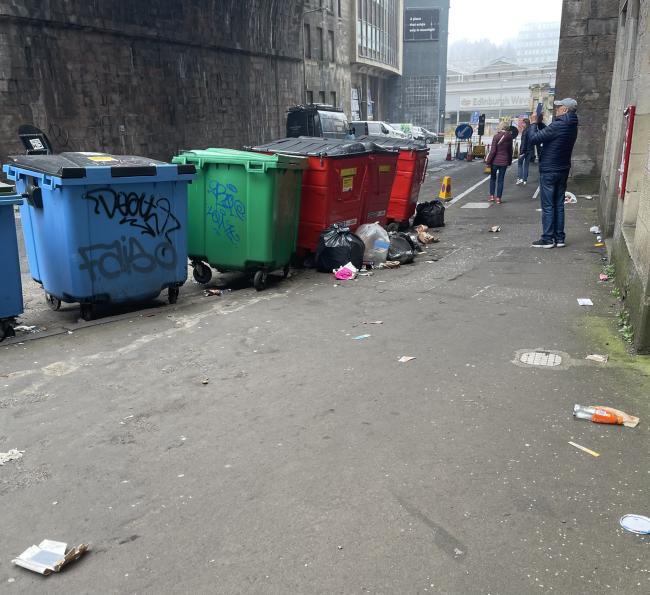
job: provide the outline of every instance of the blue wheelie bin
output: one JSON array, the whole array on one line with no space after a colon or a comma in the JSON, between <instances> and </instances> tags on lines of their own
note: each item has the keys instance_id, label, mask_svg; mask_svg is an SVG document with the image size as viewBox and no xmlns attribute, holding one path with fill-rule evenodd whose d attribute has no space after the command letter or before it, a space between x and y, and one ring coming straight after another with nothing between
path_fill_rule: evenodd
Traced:
<instances>
[{"instance_id":1,"label":"blue wheelie bin","mask_svg":"<svg viewBox=\"0 0 650 595\"><path fill-rule=\"evenodd\" d=\"M176 302L180 287L187 278L187 186L195 176L194 165L174 165L142 157L69 152L55 155L24 155L12 157L3 169L24 199L21 209L22 225L31 276L44 287L47 301L53 309L58 309L62 302L81 304L81 318L91 319L94 304L135 302L154 299L167 287L169 303Z\"/></svg>"},{"instance_id":2,"label":"blue wheelie bin","mask_svg":"<svg viewBox=\"0 0 650 595\"><path fill-rule=\"evenodd\" d=\"M0 342L6 337L15 336L13 328L14 318L23 313L23 304L21 279L14 213L14 205L22 204L22 198L15 194L14 187L0 182L0 277L2 281L0 285Z\"/></svg>"}]
</instances>

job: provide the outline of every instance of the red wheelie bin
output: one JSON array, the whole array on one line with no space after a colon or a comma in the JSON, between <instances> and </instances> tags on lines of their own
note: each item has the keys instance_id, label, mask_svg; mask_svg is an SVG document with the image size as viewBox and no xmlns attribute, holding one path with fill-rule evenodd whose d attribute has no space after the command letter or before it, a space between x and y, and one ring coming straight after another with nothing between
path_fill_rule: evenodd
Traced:
<instances>
[{"instance_id":1,"label":"red wheelie bin","mask_svg":"<svg viewBox=\"0 0 650 595\"><path fill-rule=\"evenodd\" d=\"M371 151L368 156L369 162L367 180L368 187L365 194L365 201L362 206L361 223L372 223L376 222L385 227L387 223L387 215L393 184L396 176L398 160L400 153L398 149L389 147L383 147L373 142L366 141L362 143Z\"/></svg>"},{"instance_id":2,"label":"red wheelie bin","mask_svg":"<svg viewBox=\"0 0 650 595\"><path fill-rule=\"evenodd\" d=\"M359 142L348 140L304 137L282 139L250 148L256 152L303 156L308 158L308 168L303 172L300 214L297 246L303 252L315 252L321 232L334 223L347 227L354 231L361 223L362 208L365 204L368 187L366 180L368 173L370 148Z\"/></svg>"}]
</instances>

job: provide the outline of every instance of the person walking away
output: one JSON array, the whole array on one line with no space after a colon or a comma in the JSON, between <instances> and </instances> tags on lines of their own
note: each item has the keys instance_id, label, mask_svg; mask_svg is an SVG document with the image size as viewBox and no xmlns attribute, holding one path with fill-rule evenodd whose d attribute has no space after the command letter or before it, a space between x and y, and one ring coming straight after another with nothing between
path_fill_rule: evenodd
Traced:
<instances>
[{"instance_id":1,"label":"person walking away","mask_svg":"<svg viewBox=\"0 0 650 595\"><path fill-rule=\"evenodd\" d=\"M524 120L524 128L522 131L520 149L520 155L518 159L518 175L516 185L526 185L528 177L529 164L531 159L531 153L534 149L528 140L530 129L530 119L526 118Z\"/></svg>"},{"instance_id":2,"label":"person walking away","mask_svg":"<svg viewBox=\"0 0 650 595\"><path fill-rule=\"evenodd\" d=\"M502 200L504 181L507 167L512 164L513 152L513 137L506 122L502 122L499 126L499 130L493 137L490 151L486 159L486 163L491 166L490 183L490 195L488 200L497 204L501 204Z\"/></svg>"},{"instance_id":3,"label":"person walking away","mask_svg":"<svg viewBox=\"0 0 650 595\"><path fill-rule=\"evenodd\" d=\"M577 103L575 99L567 98L555 102L556 115L552 123L539 131L537 116L533 114L529 135L529 144L534 145L543 145L539 160L539 180L542 214L542 234L540 240L533 242L532 247L541 248L565 247L565 222L564 203L568 177L571 166L571 158L578 131Z\"/></svg>"}]
</instances>

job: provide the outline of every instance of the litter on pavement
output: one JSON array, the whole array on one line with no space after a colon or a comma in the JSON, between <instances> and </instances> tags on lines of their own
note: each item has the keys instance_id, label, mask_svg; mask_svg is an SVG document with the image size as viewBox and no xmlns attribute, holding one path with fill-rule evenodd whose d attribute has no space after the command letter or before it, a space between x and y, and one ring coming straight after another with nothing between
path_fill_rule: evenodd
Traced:
<instances>
[{"instance_id":1,"label":"litter on pavement","mask_svg":"<svg viewBox=\"0 0 650 595\"><path fill-rule=\"evenodd\" d=\"M594 234L600 234L601 232L600 227L596 225L591 227L590 227L589 231Z\"/></svg>"},{"instance_id":2,"label":"litter on pavement","mask_svg":"<svg viewBox=\"0 0 650 595\"><path fill-rule=\"evenodd\" d=\"M602 273L600 274L599 275L599 281L603 282L609 280L609 276L606 274Z\"/></svg>"},{"instance_id":3,"label":"litter on pavement","mask_svg":"<svg viewBox=\"0 0 650 595\"><path fill-rule=\"evenodd\" d=\"M646 516L634 514L626 514L620 518L619 522L622 528L630 532L637 534L650 534L650 518Z\"/></svg>"},{"instance_id":4,"label":"litter on pavement","mask_svg":"<svg viewBox=\"0 0 650 595\"><path fill-rule=\"evenodd\" d=\"M417 358L413 356L403 356L398 359L399 363L406 363L412 360L414 360Z\"/></svg>"},{"instance_id":5,"label":"litter on pavement","mask_svg":"<svg viewBox=\"0 0 650 595\"><path fill-rule=\"evenodd\" d=\"M632 428L636 427L640 420L638 417L632 416L620 410L604 406L583 406L575 403L573 412L574 418L589 420L595 423L619 425Z\"/></svg>"},{"instance_id":6,"label":"litter on pavement","mask_svg":"<svg viewBox=\"0 0 650 595\"><path fill-rule=\"evenodd\" d=\"M585 357L586 360L594 361L600 363L606 363L608 360L608 355L596 354L590 354Z\"/></svg>"},{"instance_id":7,"label":"litter on pavement","mask_svg":"<svg viewBox=\"0 0 650 595\"><path fill-rule=\"evenodd\" d=\"M501 227L497 225L493 226L492 226L489 231L492 233L497 233L501 231Z\"/></svg>"},{"instance_id":8,"label":"litter on pavement","mask_svg":"<svg viewBox=\"0 0 650 595\"><path fill-rule=\"evenodd\" d=\"M567 442L569 444L580 450L589 454L595 457L599 457L601 455L600 454L588 448L571 441Z\"/></svg>"},{"instance_id":9,"label":"litter on pavement","mask_svg":"<svg viewBox=\"0 0 650 595\"><path fill-rule=\"evenodd\" d=\"M398 261L387 261L385 262L380 264L378 268L383 268L392 269L399 268L400 266L400 262Z\"/></svg>"},{"instance_id":10,"label":"litter on pavement","mask_svg":"<svg viewBox=\"0 0 650 595\"><path fill-rule=\"evenodd\" d=\"M587 298L577 298L578 304L581 306L593 306L593 303L591 299Z\"/></svg>"},{"instance_id":11,"label":"litter on pavement","mask_svg":"<svg viewBox=\"0 0 650 595\"><path fill-rule=\"evenodd\" d=\"M357 336L352 339L356 340L362 340L371 337L371 335L369 334L364 334Z\"/></svg>"},{"instance_id":12,"label":"litter on pavement","mask_svg":"<svg viewBox=\"0 0 650 595\"><path fill-rule=\"evenodd\" d=\"M355 279L357 276L359 271L351 262L350 262L333 271L336 279L341 280L348 280Z\"/></svg>"},{"instance_id":13,"label":"litter on pavement","mask_svg":"<svg viewBox=\"0 0 650 595\"><path fill-rule=\"evenodd\" d=\"M53 572L59 572L62 567L79 558L88 550L88 545L84 544L74 547L67 551L67 544L65 543L45 539L38 546L33 545L26 550L16 558L12 560L13 564L47 576Z\"/></svg>"},{"instance_id":14,"label":"litter on pavement","mask_svg":"<svg viewBox=\"0 0 650 595\"><path fill-rule=\"evenodd\" d=\"M363 324L379 325L383 324L383 321L379 320L375 321L364 321Z\"/></svg>"},{"instance_id":15,"label":"litter on pavement","mask_svg":"<svg viewBox=\"0 0 650 595\"><path fill-rule=\"evenodd\" d=\"M0 466L3 466L7 462L20 459L25 451L20 451L16 449L12 449L7 452L0 452Z\"/></svg>"},{"instance_id":16,"label":"litter on pavement","mask_svg":"<svg viewBox=\"0 0 650 595\"><path fill-rule=\"evenodd\" d=\"M565 204L573 204L577 203L577 199L575 195L575 194L572 193L567 191L566 193L565 191Z\"/></svg>"}]
</instances>

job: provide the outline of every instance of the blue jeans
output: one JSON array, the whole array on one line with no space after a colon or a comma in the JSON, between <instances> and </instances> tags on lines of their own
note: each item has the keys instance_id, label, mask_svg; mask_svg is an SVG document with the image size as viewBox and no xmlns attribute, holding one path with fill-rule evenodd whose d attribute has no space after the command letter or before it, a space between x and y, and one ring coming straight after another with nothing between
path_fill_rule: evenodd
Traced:
<instances>
[{"instance_id":1,"label":"blue jeans","mask_svg":"<svg viewBox=\"0 0 650 595\"><path fill-rule=\"evenodd\" d=\"M503 193L504 181L507 166L503 165L491 165L490 190L490 196L495 196L495 184L496 186L496 197L501 198Z\"/></svg>"},{"instance_id":2,"label":"blue jeans","mask_svg":"<svg viewBox=\"0 0 650 595\"><path fill-rule=\"evenodd\" d=\"M542 223L543 231L541 239L548 242L564 242L565 238L564 225L565 221L564 206L565 195L569 171L560 172L540 173L539 179L542 214Z\"/></svg>"},{"instance_id":3,"label":"blue jeans","mask_svg":"<svg viewBox=\"0 0 650 595\"><path fill-rule=\"evenodd\" d=\"M518 159L518 178L527 182L529 166L530 158L528 154L522 154Z\"/></svg>"}]
</instances>

